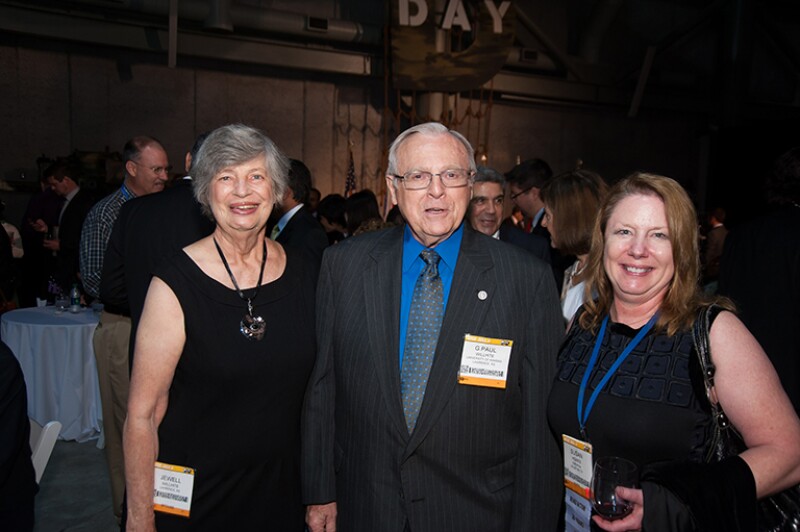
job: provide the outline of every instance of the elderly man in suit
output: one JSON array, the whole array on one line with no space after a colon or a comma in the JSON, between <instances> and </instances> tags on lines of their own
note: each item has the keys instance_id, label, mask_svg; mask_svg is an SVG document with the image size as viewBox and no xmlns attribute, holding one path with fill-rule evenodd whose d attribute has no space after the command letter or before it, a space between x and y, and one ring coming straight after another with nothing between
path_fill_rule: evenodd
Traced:
<instances>
[{"instance_id":1,"label":"elderly man in suit","mask_svg":"<svg viewBox=\"0 0 800 532\"><path fill-rule=\"evenodd\" d=\"M470 199L475 166L472 146L462 135L434 122L405 130L391 145L386 179L392 202L399 206L407 225L347 239L325 251L318 290L318 359L309 384L303 422L303 493L310 530L413 532L551 530L556 526L561 495L560 460L557 444L549 434L546 419L546 399L555 370L556 352L563 335L558 301L547 266L523 251L474 231L463 224ZM523 315L515 309L531 309Z\"/></svg>"}]
</instances>

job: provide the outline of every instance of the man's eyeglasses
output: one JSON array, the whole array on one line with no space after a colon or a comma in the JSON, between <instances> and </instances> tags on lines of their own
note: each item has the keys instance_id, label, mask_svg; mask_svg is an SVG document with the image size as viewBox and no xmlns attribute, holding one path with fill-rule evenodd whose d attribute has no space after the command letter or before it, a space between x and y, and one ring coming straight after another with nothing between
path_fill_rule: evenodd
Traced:
<instances>
[{"instance_id":1,"label":"man's eyeglasses","mask_svg":"<svg viewBox=\"0 0 800 532\"><path fill-rule=\"evenodd\" d=\"M138 166L143 166L153 172L154 174L159 175L163 174L168 175L172 170L172 166L165 166L148 167L141 164L135 161L131 161Z\"/></svg>"},{"instance_id":2,"label":"man's eyeglasses","mask_svg":"<svg viewBox=\"0 0 800 532\"><path fill-rule=\"evenodd\" d=\"M443 186L450 188L454 188L466 186L473 175L473 172L463 169L449 169L439 173L422 172L414 170L408 172L402 175L393 175L394 178L401 180L404 188L408 190L415 190L426 189L431 183L434 176L439 176Z\"/></svg>"},{"instance_id":3,"label":"man's eyeglasses","mask_svg":"<svg viewBox=\"0 0 800 532\"><path fill-rule=\"evenodd\" d=\"M515 200L521 195L525 194L535 187L531 186L512 194L511 193L510 198L512 201Z\"/></svg>"}]
</instances>

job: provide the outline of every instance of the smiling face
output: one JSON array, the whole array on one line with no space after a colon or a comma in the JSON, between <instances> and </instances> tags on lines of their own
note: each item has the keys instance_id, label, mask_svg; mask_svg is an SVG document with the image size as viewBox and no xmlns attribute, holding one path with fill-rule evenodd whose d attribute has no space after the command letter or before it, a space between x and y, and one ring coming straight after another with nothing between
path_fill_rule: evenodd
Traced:
<instances>
[{"instance_id":1,"label":"smiling face","mask_svg":"<svg viewBox=\"0 0 800 532\"><path fill-rule=\"evenodd\" d=\"M434 176L429 186L420 190L406 190L401 182L387 175L387 186L390 192L392 203L398 206L414 237L426 247L431 248L448 238L460 225L463 220L470 200L471 184L465 186L449 188L443 185L440 177ZM453 136L445 133L432 135L417 133L410 136L398 147L396 162L397 175L403 175L413 170L437 174L448 169L469 169L471 166L466 148Z\"/></svg>"},{"instance_id":2,"label":"smiling face","mask_svg":"<svg viewBox=\"0 0 800 532\"><path fill-rule=\"evenodd\" d=\"M494 235L499 229L503 219L502 216L503 211L504 193L502 186L498 183L487 181L485 182L478 182L473 185L473 193L468 216L469 221L472 227L476 230L490 236Z\"/></svg>"},{"instance_id":3,"label":"smiling face","mask_svg":"<svg viewBox=\"0 0 800 532\"><path fill-rule=\"evenodd\" d=\"M260 156L241 164L225 168L215 174L209 188L209 205L218 227L224 231L250 231L264 229L274 204L272 182L268 175L264 157Z\"/></svg>"},{"instance_id":4,"label":"smiling face","mask_svg":"<svg viewBox=\"0 0 800 532\"><path fill-rule=\"evenodd\" d=\"M604 234L604 247L603 264L613 289L614 300L629 306L644 304L660 303L668 290L675 272L672 249L664 203L657 195L633 194L619 201L609 217Z\"/></svg>"}]
</instances>

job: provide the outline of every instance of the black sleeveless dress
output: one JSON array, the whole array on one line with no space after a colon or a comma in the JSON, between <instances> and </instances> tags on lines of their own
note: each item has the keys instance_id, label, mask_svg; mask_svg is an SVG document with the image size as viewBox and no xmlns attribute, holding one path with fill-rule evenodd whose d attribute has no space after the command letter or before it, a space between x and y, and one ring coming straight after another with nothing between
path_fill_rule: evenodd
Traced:
<instances>
[{"instance_id":1,"label":"black sleeveless dress","mask_svg":"<svg viewBox=\"0 0 800 532\"><path fill-rule=\"evenodd\" d=\"M266 334L261 341L248 340L239 332L239 323L248 309L237 293L209 277L183 252L166 259L155 273L176 293L184 314L186 341L169 393L168 409L159 429L159 461L196 469L190 519L156 512L156 526L159 531L178 530L304 530L304 515L299 486L300 420L304 391L315 359L314 302L315 279L301 257L288 250L285 273L278 279L262 286L253 302L255 313L266 320Z\"/></svg>"},{"instance_id":2,"label":"black sleeveless dress","mask_svg":"<svg viewBox=\"0 0 800 532\"><path fill-rule=\"evenodd\" d=\"M711 421L702 386L703 381L693 344L691 330L681 331L671 337L662 332L651 330L631 353L598 396L586 425L587 438L593 446L593 459L605 456L620 456L635 462L640 470L646 464L671 460L702 462L702 454L711 432ZM563 433L581 440L577 414L577 404L579 388L596 340L595 333L581 329L578 322L579 312L559 354L558 373L548 399L548 419L555 437L560 440ZM622 324L610 322L584 397L584 408L592 392L619 355L639 331Z\"/></svg>"}]
</instances>

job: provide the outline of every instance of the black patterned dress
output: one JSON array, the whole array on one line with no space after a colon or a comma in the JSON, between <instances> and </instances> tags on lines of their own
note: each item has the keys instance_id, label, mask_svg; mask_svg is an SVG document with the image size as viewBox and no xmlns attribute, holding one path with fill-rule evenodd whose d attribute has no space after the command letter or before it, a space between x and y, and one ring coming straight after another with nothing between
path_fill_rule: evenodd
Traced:
<instances>
[{"instance_id":1,"label":"black patterned dress","mask_svg":"<svg viewBox=\"0 0 800 532\"><path fill-rule=\"evenodd\" d=\"M586 425L587 438L593 445L594 459L604 456L620 456L635 462L639 467L651 463L672 460L702 461L702 454L710 428L710 419L702 385L703 381L693 344L691 330L682 331L671 337L654 329L648 332L619 368L597 398ZM548 419L555 436L560 439L563 433L581 439L577 415L577 403L580 385L596 340L595 334L580 327L577 317L559 353L558 370L548 401ZM584 397L584 403L620 354L639 331L622 324L610 322Z\"/></svg>"}]
</instances>

